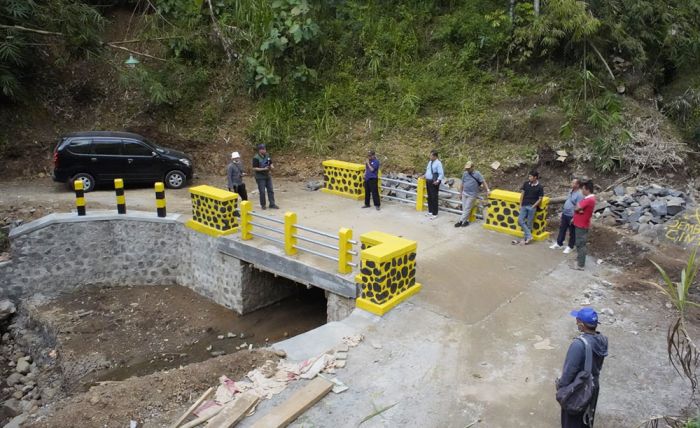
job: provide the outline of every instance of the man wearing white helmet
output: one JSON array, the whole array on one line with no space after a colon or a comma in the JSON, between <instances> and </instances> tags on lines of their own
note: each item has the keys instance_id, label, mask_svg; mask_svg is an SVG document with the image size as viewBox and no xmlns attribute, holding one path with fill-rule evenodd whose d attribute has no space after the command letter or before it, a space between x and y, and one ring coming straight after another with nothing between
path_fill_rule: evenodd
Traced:
<instances>
[{"instance_id":1,"label":"man wearing white helmet","mask_svg":"<svg viewBox=\"0 0 700 428\"><path fill-rule=\"evenodd\" d=\"M246 175L240 162L240 154L237 152L231 152L231 161L227 168L228 190L237 193L242 201L247 201L247 193L243 177Z\"/></svg>"}]
</instances>

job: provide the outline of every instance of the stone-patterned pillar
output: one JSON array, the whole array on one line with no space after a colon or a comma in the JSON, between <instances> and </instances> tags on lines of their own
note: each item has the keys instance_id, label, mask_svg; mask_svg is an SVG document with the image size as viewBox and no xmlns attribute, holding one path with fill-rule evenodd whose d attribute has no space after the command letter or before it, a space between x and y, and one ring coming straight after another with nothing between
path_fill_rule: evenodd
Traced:
<instances>
[{"instance_id":1,"label":"stone-patterned pillar","mask_svg":"<svg viewBox=\"0 0 700 428\"><path fill-rule=\"evenodd\" d=\"M524 233L518 224L518 218L520 207L520 193L497 189L490 192L488 199L488 206L487 215L483 227L492 230L512 235L518 237L523 237ZM549 232L546 231L547 219L547 211L550 198L545 196L536 211L533 223L532 234L534 240L546 240L549 236Z\"/></svg>"},{"instance_id":2,"label":"stone-patterned pillar","mask_svg":"<svg viewBox=\"0 0 700 428\"><path fill-rule=\"evenodd\" d=\"M360 238L362 244L360 273L356 277L356 281L361 287L361 295L356 302L357 307L378 315L383 315L395 306L420 290L421 285L415 282L416 270L416 260L417 242L385 233L376 231L363 234Z\"/></svg>"}]
</instances>

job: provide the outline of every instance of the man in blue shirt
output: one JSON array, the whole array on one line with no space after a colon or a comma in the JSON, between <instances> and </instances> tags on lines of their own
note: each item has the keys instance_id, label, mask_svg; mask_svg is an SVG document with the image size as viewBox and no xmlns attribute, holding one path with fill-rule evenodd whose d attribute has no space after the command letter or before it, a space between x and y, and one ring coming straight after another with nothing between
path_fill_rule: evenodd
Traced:
<instances>
[{"instance_id":1,"label":"man in blue shirt","mask_svg":"<svg viewBox=\"0 0 700 428\"><path fill-rule=\"evenodd\" d=\"M462 177L461 190L462 211L463 211L461 218L455 225L455 227L465 227L469 225L469 217L479 192L483 186L487 193L490 191L484 178L480 172L474 170L473 162L469 161L464 165L464 172Z\"/></svg>"},{"instance_id":2,"label":"man in blue shirt","mask_svg":"<svg viewBox=\"0 0 700 428\"><path fill-rule=\"evenodd\" d=\"M368 153L368 158L365 164L365 202L363 208L370 208L370 194L371 196L376 210L380 211L380 197L378 187L378 174L380 166L380 163L376 157L375 151L371 150Z\"/></svg>"},{"instance_id":3,"label":"man in blue shirt","mask_svg":"<svg viewBox=\"0 0 700 428\"><path fill-rule=\"evenodd\" d=\"M428 212L426 215L432 220L438 217L438 197L440 184L444 179L444 172L443 167L438 157L438 153L436 150L432 150L430 154L430 159L427 165L425 174L424 175L426 183L427 196L428 200Z\"/></svg>"},{"instance_id":4,"label":"man in blue shirt","mask_svg":"<svg viewBox=\"0 0 700 428\"><path fill-rule=\"evenodd\" d=\"M564 254L569 254L575 247L576 238L575 235L575 228L572 222L574 214L574 210L577 205L584 197L580 190L580 181L577 179L573 179L571 185L571 189L566 199L561 217L558 235L556 242L551 245L549 249L560 249L564 244L567 231L569 231L569 242L567 247L563 249Z\"/></svg>"}]
</instances>

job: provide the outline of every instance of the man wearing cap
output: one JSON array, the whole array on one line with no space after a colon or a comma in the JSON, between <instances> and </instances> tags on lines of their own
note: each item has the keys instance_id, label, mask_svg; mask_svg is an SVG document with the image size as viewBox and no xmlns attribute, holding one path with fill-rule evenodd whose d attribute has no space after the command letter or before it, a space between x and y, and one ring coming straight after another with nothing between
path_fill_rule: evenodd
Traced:
<instances>
[{"instance_id":1,"label":"man wearing cap","mask_svg":"<svg viewBox=\"0 0 700 428\"><path fill-rule=\"evenodd\" d=\"M363 208L370 208L370 195L377 211L380 211L380 197L378 187L378 172L380 167L380 163L376 157L375 151L369 149L367 161L365 163L365 202Z\"/></svg>"},{"instance_id":2,"label":"man wearing cap","mask_svg":"<svg viewBox=\"0 0 700 428\"><path fill-rule=\"evenodd\" d=\"M473 206L478 196L478 194L481 188L485 189L487 193L490 191L484 178L479 171L474 171L473 163L469 160L465 165L461 185L462 215L460 219L455 225L455 227L465 227L469 225L469 217Z\"/></svg>"},{"instance_id":3,"label":"man wearing cap","mask_svg":"<svg viewBox=\"0 0 700 428\"><path fill-rule=\"evenodd\" d=\"M561 377L555 381L557 389L564 387L572 383L580 371L584 370L586 359L586 347L590 348L592 357L591 372L594 383L594 389L592 399L586 410L582 413L572 414L565 412L562 408L561 415L561 422L562 428L572 428L593 427L595 413L600 386L599 377L604 359L608 354L608 341L607 337L596 331L598 323L598 315L592 307L584 307L569 313L576 318L577 330L583 334L573 340L569 348L564 363Z\"/></svg>"},{"instance_id":4,"label":"man wearing cap","mask_svg":"<svg viewBox=\"0 0 700 428\"><path fill-rule=\"evenodd\" d=\"M270 172L274 167L272 160L267 152L264 144L259 144L257 147L257 153L253 158L253 168L255 172L255 178L258 186L260 205L263 210L267 208L265 190L270 203L270 208L275 209L279 208L275 203L273 186Z\"/></svg>"},{"instance_id":5,"label":"man wearing cap","mask_svg":"<svg viewBox=\"0 0 700 428\"><path fill-rule=\"evenodd\" d=\"M227 172L228 190L237 193L242 201L247 201L247 193L243 177L246 175L240 162L240 154L237 152L231 152L231 161L228 165Z\"/></svg>"}]
</instances>

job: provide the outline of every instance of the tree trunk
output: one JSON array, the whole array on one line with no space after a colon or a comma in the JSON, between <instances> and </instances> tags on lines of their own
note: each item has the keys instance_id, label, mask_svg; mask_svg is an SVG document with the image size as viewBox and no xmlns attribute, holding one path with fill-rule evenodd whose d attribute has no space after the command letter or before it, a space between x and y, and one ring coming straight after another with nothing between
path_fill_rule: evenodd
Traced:
<instances>
[{"instance_id":1,"label":"tree trunk","mask_svg":"<svg viewBox=\"0 0 700 428\"><path fill-rule=\"evenodd\" d=\"M533 4L534 12L535 16L539 16L540 12L540 0L533 0Z\"/></svg>"},{"instance_id":2,"label":"tree trunk","mask_svg":"<svg viewBox=\"0 0 700 428\"><path fill-rule=\"evenodd\" d=\"M211 0L207 0L213 27L214 31L219 39L226 54L229 63L233 63L238 57L237 53L233 49L231 42L222 31L216 18L214 12Z\"/></svg>"},{"instance_id":3,"label":"tree trunk","mask_svg":"<svg viewBox=\"0 0 700 428\"><path fill-rule=\"evenodd\" d=\"M509 12L509 16L511 21L515 20L514 19L514 15L515 1L517 0L508 0L510 1Z\"/></svg>"}]
</instances>

